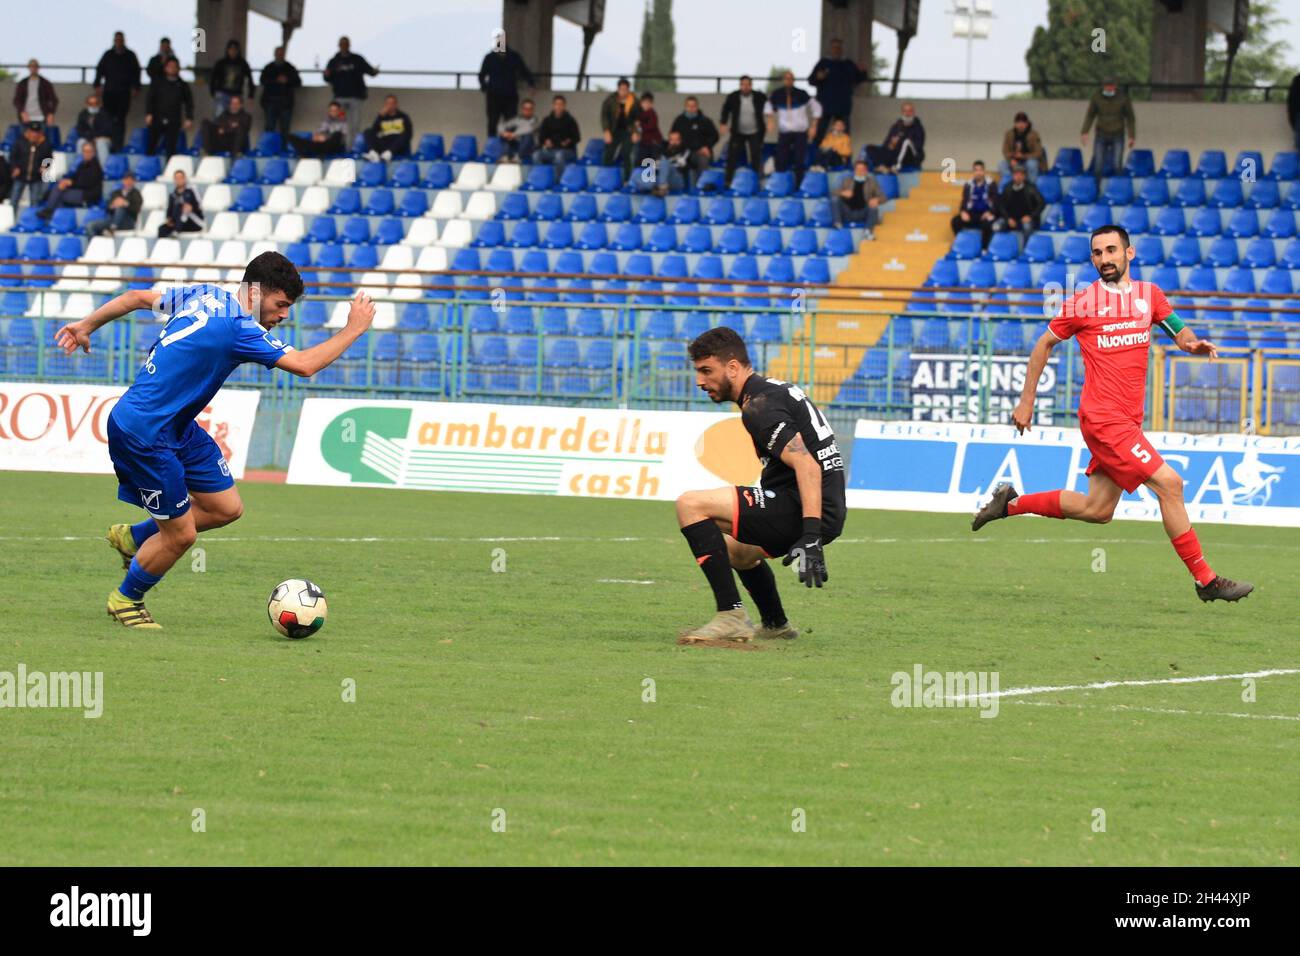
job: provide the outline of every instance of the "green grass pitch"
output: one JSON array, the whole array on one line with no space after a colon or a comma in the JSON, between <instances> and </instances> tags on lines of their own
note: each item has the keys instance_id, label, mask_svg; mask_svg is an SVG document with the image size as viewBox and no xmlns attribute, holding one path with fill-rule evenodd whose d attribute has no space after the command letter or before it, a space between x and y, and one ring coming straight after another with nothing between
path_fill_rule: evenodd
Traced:
<instances>
[{"instance_id":1,"label":"green grass pitch","mask_svg":"<svg viewBox=\"0 0 1300 956\"><path fill-rule=\"evenodd\" d=\"M0 671L103 671L106 692L102 718L60 709L0 709L0 865L405 864L1284 864L1300 861L1300 825L1294 812L1300 675L1260 677L1248 702L1241 678L1176 684L1167 679L1299 667L1294 576L1300 551L1294 531L1206 525L1197 530L1216 571L1256 582L1257 592L1239 605L1203 605L1157 524L1080 525L1033 518L995 524L976 536L963 516L851 511L844 539L828 548L829 588L808 593L777 565L787 611L805 633L797 642L750 653L675 645L677 629L708 618L712 600L665 503L242 484L246 515L232 527L207 534L150 597L163 632L131 633L106 618L103 599L121 579L117 557L100 538L111 521L135 520L142 512L114 502L112 477L6 473L0 563L7 599L0 625ZM1004 697L993 720L972 708L894 708L891 674L925 670L998 672L1001 689L1123 680L1160 683ZM276 636L265 615L266 596L278 581L302 575L320 584L331 604L323 632L298 643ZM355 681L355 703L342 700L346 680Z\"/></svg>"}]
</instances>

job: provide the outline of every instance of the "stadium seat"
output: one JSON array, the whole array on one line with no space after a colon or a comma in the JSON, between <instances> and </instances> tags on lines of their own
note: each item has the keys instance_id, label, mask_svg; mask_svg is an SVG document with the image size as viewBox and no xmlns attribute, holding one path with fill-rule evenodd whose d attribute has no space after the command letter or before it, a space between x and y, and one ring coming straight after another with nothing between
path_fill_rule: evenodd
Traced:
<instances>
[{"instance_id":1,"label":"stadium seat","mask_svg":"<svg viewBox=\"0 0 1300 956\"><path fill-rule=\"evenodd\" d=\"M746 198L754 195L758 187L758 176L755 171L747 167L741 167L736 169L730 186L727 190L728 195L735 197Z\"/></svg>"},{"instance_id":2,"label":"stadium seat","mask_svg":"<svg viewBox=\"0 0 1300 956\"><path fill-rule=\"evenodd\" d=\"M818 171L809 171L804 177L794 195L799 198L816 199L828 197L829 189L828 175L824 172Z\"/></svg>"},{"instance_id":3,"label":"stadium seat","mask_svg":"<svg viewBox=\"0 0 1300 956\"><path fill-rule=\"evenodd\" d=\"M754 235L752 243L752 251L758 255L773 255L780 254L783 249L782 233L780 229L771 226L758 229Z\"/></svg>"},{"instance_id":4,"label":"stadium seat","mask_svg":"<svg viewBox=\"0 0 1300 956\"><path fill-rule=\"evenodd\" d=\"M1205 265L1218 268L1223 268L1236 264L1238 257L1237 242L1232 238L1218 238L1213 240L1203 254L1201 260Z\"/></svg>"},{"instance_id":5,"label":"stadium seat","mask_svg":"<svg viewBox=\"0 0 1300 956\"><path fill-rule=\"evenodd\" d=\"M1065 237L1059 253L1059 258L1069 264L1082 264L1090 260L1090 244L1087 237L1076 234L1070 234Z\"/></svg>"},{"instance_id":6,"label":"stadium seat","mask_svg":"<svg viewBox=\"0 0 1300 956\"><path fill-rule=\"evenodd\" d=\"M596 197L588 192L574 196L563 217L571 222L590 222L596 218L597 208Z\"/></svg>"},{"instance_id":7,"label":"stadium seat","mask_svg":"<svg viewBox=\"0 0 1300 956\"><path fill-rule=\"evenodd\" d=\"M1270 179L1265 179L1253 183L1249 193L1245 198L1243 204L1247 209L1272 209L1278 206L1281 198L1278 183Z\"/></svg>"},{"instance_id":8,"label":"stadium seat","mask_svg":"<svg viewBox=\"0 0 1300 956\"><path fill-rule=\"evenodd\" d=\"M288 162L280 158L274 158L266 161L261 167L258 182L263 185L275 186L285 182L290 173Z\"/></svg>"},{"instance_id":9,"label":"stadium seat","mask_svg":"<svg viewBox=\"0 0 1300 956\"><path fill-rule=\"evenodd\" d=\"M650 196L642 199L638 208L634 221L641 224L654 224L663 223L666 217L666 203L662 197Z\"/></svg>"},{"instance_id":10,"label":"stadium seat","mask_svg":"<svg viewBox=\"0 0 1300 956\"><path fill-rule=\"evenodd\" d=\"M731 199L726 197L717 197L708 201L702 217L703 222L713 225L727 225L733 222L735 212L734 207Z\"/></svg>"},{"instance_id":11,"label":"stadium seat","mask_svg":"<svg viewBox=\"0 0 1300 956\"><path fill-rule=\"evenodd\" d=\"M586 250L593 250L604 249L607 244L608 240L604 224L597 222L587 222L583 227L579 236L569 244L576 248ZM552 240L548 231L547 244Z\"/></svg>"},{"instance_id":12,"label":"stadium seat","mask_svg":"<svg viewBox=\"0 0 1300 956\"><path fill-rule=\"evenodd\" d=\"M376 188L370 195L365 207L365 214L371 216L390 216L395 210L395 202L393 192L386 188Z\"/></svg>"},{"instance_id":13,"label":"stadium seat","mask_svg":"<svg viewBox=\"0 0 1300 956\"><path fill-rule=\"evenodd\" d=\"M787 227L794 227L803 225L805 218L804 204L796 198L782 201L772 221L776 226Z\"/></svg>"},{"instance_id":14,"label":"stadium seat","mask_svg":"<svg viewBox=\"0 0 1300 956\"><path fill-rule=\"evenodd\" d=\"M1125 163L1125 171L1128 176L1135 178L1145 178L1155 175L1154 155L1150 149L1133 149L1128 153Z\"/></svg>"},{"instance_id":15,"label":"stadium seat","mask_svg":"<svg viewBox=\"0 0 1300 956\"><path fill-rule=\"evenodd\" d=\"M411 218L423 217L428 211L428 202L427 193L421 189L410 189L403 195L401 203L397 211L400 216ZM520 199L525 198L520 195Z\"/></svg>"},{"instance_id":16,"label":"stadium seat","mask_svg":"<svg viewBox=\"0 0 1300 956\"><path fill-rule=\"evenodd\" d=\"M759 271L758 260L752 255L738 255L733 260L727 275L728 279L735 281L756 281L759 277Z\"/></svg>"},{"instance_id":17,"label":"stadium seat","mask_svg":"<svg viewBox=\"0 0 1300 956\"><path fill-rule=\"evenodd\" d=\"M1186 266L1198 264L1201 258L1200 245L1196 238L1188 236L1181 236L1176 238L1166 254L1166 263L1173 266Z\"/></svg>"},{"instance_id":18,"label":"stadium seat","mask_svg":"<svg viewBox=\"0 0 1300 956\"><path fill-rule=\"evenodd\" d=\"M474 248L489 248L503 245L506 239L504 224L500 221L490 221L482 224L477 234L469 245Z\"/></svg>"},{"instance_id":19,"label":"stadium seat","mask_svg":"<svg viewBox=\"0 0 1300 956\"><path fill-rule=\"evenodd\" d=\"M1224 150L1210 149L1202 152L1197 167L1191 174L1200 179L1219 179L1228 176L1226 158Z\"/></svg>"},{"instance_id":20,"label":"stadium seat","mask_svg":"<svg viewBox=\"0 0 1300 956\"><path fill-rule=\"evenodd\" d=\"M531 220L523 220L514 223L509 233L508 245L513 248L522 248L540 245L540 237L538 224Z\"/></svg>"},{"instance_id":21,"label":"stadium seat","mask_svg":"<svg viewBox=\"0 0 1300 956\"><path fill-rule=\"evenodd\" d=\"M826 260L821 258L809 258L804 261L798 275L799 282L815 284L830 284L831 276L829 266Z\"/></svg>"},{"instance_id":22,"label":"stadium seat","mask_svg":"<svg viewBox=\"0 0 1300 956\"><path fill-rule=\"evenodd\" d=\"M334 201L326 212L332 215L355 215L360 211L361 201L359 189L352 187L342 188L334 197Z\"/></svg>"},{"instance_id":23,"label":"stadium seat","mask_svg":"<svg viewBox=\"0 0 1300 956\"><path fill-rule=\"evenodd\" d=\"M769 176L763 189L759 195L769 198L784 198L790 195L794 188L794 177L792 172L775 172Z\"/></svg>"},{"instance_id":24,"label":"stadium seat","mask_svg":"<svg viewBox=\"0 0 1300 956\"><path fill-rule=\"evenodd\" d=\"M962 229L955 237L949 251L949 256L958 260L978 258L982 254L981 237L979 231L974 229ZM1050 243L1050 238L1046 237Z\"/></svg>"},{"instance_id":25,"label":"stadium seat","mask_svg":"<svg viewBox=\"0 0 1300 956\"><path fill-rule=\"evenodd\" d=\"M1076 205L1090 204L1097 201L1097 189L1096 180L1089 176L1076 176L1071 182L1067 192L1067 198Z\"/></svg>"},{"instance_id":26,"label":"stadium seat","mask_svg":"<svg viewBox=\"0 0 1300 956\"><path fill-rule=\"evenodd\" d=\"M1293 181L1300 177L1300 154L1294 151L1283 151L1276 154L1267 176L1270 179L1284 181Z\"/></svg>"},{"instance_id":27,"label":"stadium seat","mask_svg":"<svg viewBox=\"0 0 1300 956\"><path fill-rule=\"evenodd\" d=\"M818 239L816 231L810 228L802 227L792 231L788 244L788 250L791 255L802 257L818 255Z\"/></svg>"},{"instance_id":28,"label":"stadium seat","mask_svg":"<svg viewBox=\"0 0 1300 956\"><path fill-rule=\"evenodd\" d=\"M1187 235L1201 237L1218 236L1221 232L1222 219L1217 208L1208 207L1194 210L1189 226L1186 230Z\"/></svg>"},{"instance_id":29,"label":"stadium seat","mask_svg":"<svg viewBox=\"0 0 1300 956\"><path fill-rule=\"evenodd\" d=\"M615 166L601 166L596 168L596 173L589 188L594 193L616 193L622 188L623 184L622 168ZM585 180L585 170L583 174Z\"/></svg>"},{"instance_id":30,"label":"stadium seat","mask_svg":"<svg viewBox=\"0 0 1300 956\"><path fill-rule=\"evenodd\" d=\"M1256 293L1256 286L1254 269L1242 266L1236 266L1227 269L1222 286L1223 292L1236 293ZM1209 257L1207 254L1207 265L1218 265L1208 261Z\"/></svg>"},{"instance_id":31,"label":"stadium seat","mask_svg":"<svg viewBox=\"0 0 1300 956\"><path fill-rule=\"evenodd\" d=\"M1208 205L1218 208L1235 208L1241 206L1243 199L1242 182L1234 178L1227 178L1217 182L1212 193L1207 200Z\"/></svg>"},{"instance_id":32,"label":"stadium seat","mask_svg":"<svg viewBox=\"0 0 1300 956\"><path fill-rule=\"evenodd\" d=\"M574 243L572 225L566 221L558 220L548 224L544 238L540 244L544 248L555 249L572 247Z\"/></svg>"},{"instance_id":33,"label":"stadium seat","mask_svg":"<svg viewBox=\"0 0 1300 956\"><path fill-rule=\"evenodd\" d=\"M1061 201L1063 194L1060 178L1054 175L1043 174L1039 176L1036 185L1047 204L1053 204Z\"/></svg>"},{"instance_id":34,"label":"stadium seat","mask_svg":"<svg viewBox=\"0 0 1300 956\"><path fill-rule=\"evenodd\" d=\"M1133 181L1127 177L1112 177L1106 180L1101 199L1103 203L1114 206L1126 206L1131 204L1134 198Z\"/></svg>"},{"instance_id":35,"label":"stadium seat","mask_svg":"<svg viewBox=\"0 0 1300 956\"><path fill-rule=\"evenodd\" d=\"M496 166L490 179L486 184L486 188L495 192L511 192L519 188L522 184L521 166L514 164L502 164Z\"/></svg>"},{"instance_id":36,"label":"stadium seat","mask_svg":"<svg viewBox=\"0 0 1300 956\"><path fill-rule=\"evenodd\" d=\"M630 251L640 249L642 242L641 229L637 224L624 222L620 225L613 239L609 244L610 248L621 251Z\"/></svg>"},{"instance_id":37,"label":"stadium seat","mask_svg":"<svg viewBox=\"0 0 1300 956\"><path fill-rule=\"evenodd\" d=\"M1181 179L1191 175L1190 156L1187 150L1181 149L1169 149L1164 155L1161 166L1155 175L1168 179Z\"/></svg>"},{"instance_id":38,"label":"stadium seat","mask_svg":"<svg viewBox=\"0 0 1300 956\"><path fill-rule=\"evenodd\" d=\"M674 251L677 246L677 237L675 227L669 224L662 224L654 227L643 247L649 252L665 252Z\"/></svg>"},{"instance_id":39,"label":"stadium seat","mask_svg":"<svg viewBox=\"0 0 1300 956\"><path fill-rule=\"evenodd\" d=\"M532 213L532 219L541 222L548 222L557 220L563 217L564 211L563 198L557 193L546 193L539 197Z\"/></svg>"},{"instance_id":40,"label":"stadium seat","mask_svg":"<svg viewBox=\"0 0 1300 956\"><path fill-rule=\"evenodd\" d=\"M453 181L453 172L450 164L443 162L433 162L421 184L425 188L439 190L448 189ZM539 167L548 169L551 167ZM525 189L529 188L525 185Z\"/></svg>"},{"instance_id":41,"label":"stadium seat","mask_svg":"<svg viewBox=\"0 0 1300 956\"><path fill-rule=\"evenodd\" d=\"M1127 206L1119 216L1117 224L1132 236L1136 236L1148 232L1150 228L1147 208L1143 206Z\"/></svg>"},{"instance_id":42,"label":"stadium seat","mask_svg":"<svg viewBox=\"0 0 1300 956\"><path fill-rule=\"evenodd\" d=\"M745 252L748 248L748 235L747 230L739 226L731 226L722 230L716 245L717 251L724 254L736 254Z\"/></svg>"},{"instance_id":43,"label":"stadium seat","mask_svg":"<svg viewBox=\"0 0 1300 956\"><path fill-rule=\"evenodd\" d=\"M684 196L677 199L671 209L667 221L674 224L693 224L699 221L700 215L700 203L696 197Z\"/></svg>"},{"instance_id":44,"label":"stadium seat","mask_svg":"<svg viewBox=\"0 0 1300 956\"><path fill-rule=\"evenodd\" d=\"M1152 232L1157 235L1168 236L1181 236L1186 228L1184 210L1178 206L1169 206L1160 209L1152 226Z\"/></svg>"},{"instance_id":45,"label":"stadium seat","mask_svg":"<svg viewBox=\"0 0 1300 956\"><path fill-rule=\"evenodd\" d=\"M1276 263L1276 252L1274 242L1270 239L1253 239L1247 245L1241 257L1241 264L1245 267L1252 269L1271 269Z\"/></svg>"},{"instance_id":46,"label":"stadium seat","mask_svg":"<svg viewBox=\"0 0 1300 956\"><path fill-rule=\"evenodd\" d=\"M1144 266L1153 266L1161 264L1164 260L1163 244L1158 237L1151 235L1139 235L1132 238L1135 251L1135 261Z\"/></svg>"},{"instance_id":47,"label":"stadium seat","mask_svg":"<svg viewBox=\"0 0 1300 956\"><path fill-rule=\"evenodd\" d=\"M1187 291L1201 293L1218 291L1218 280L1214 267L1199 265L1188 270L1185 286Z\"/></svg>"},{"instance_id":48,"label":"stadium seat","mask_svg":"<svg viewBox=\"0 0 1300 956\"><path fill-rule=\"evenodd\" d=\"M1096 204L1089 206L1077 225L1078 229L1090 233L1100 227L1115 222L1110 207L1102 204Z\"/></svg>"},{"instance_id":49,"label":"stadium seat","mask_svg":"<svg viewBox=\"0 0 1300 956\"><path fill-rule=\"evenodd\" d=\"M560 192L571 193L583 191L588 188L587 171L585 167L577 164L571 164L566 166L558 182L554 188Z\"/></svg>"},{"instance_id":50,"label":"stadium seat","mask_svg":"<svg viewBox=\"0 0 1300 956\"><path fill-rule=\"evenodd\" d=\"M708 226L701 225L694 225L687 228L682 238L682 247L685 252L699 254L708 252L712 250L712 233Z\"/></svg>"},{"instance_id":51,"label":"stadium seat","mask_svg":"<svg viewBox=\"0 0 1300 956\"><path fill-rule=\"evenodd\" d=\"M840 228L828 231L822 251L823 255L835 257L852 255L856 247L851 228Z\"/></svg>"},{"instance_id":52,"label":"stadium seat","mask_svg":"<svg viewBox=\"0 0 1300 956\"><path fill-rule=\"evenodd\" d=\"M1270 268L1264 274L1264 279L1259 288L1260 292L1273 295L1290 295L1294 293L1295 289L1290 272L1284 269L1274 269ZM1293 321L1298 317L1293 315L1286 318Z\"/></svg>"},{"instance_id":53,"label":"stadium seat","mask_svg":"<svg viewBox=\"0 0 1300 956\"><path fill-rule=\"evenodd\" d=\"M454 137L446 158L451 162L468 163L477 159L479 152L475 135L463 134Z\"/></svg>"},{"instance_id":54,"label":"stadium seat","mask_svg":"<svg viewBox=\"0 0 1300 956\"><path fill-rule=\"evenodd\" d=\"M1254 209L1237 209L1232 214L1227 225L1223 230L1223 235L1234 238L1252 238L1258 235L1259 231L1258 215Z\"/></svg>"},{"instance_id":55,"label":"stadium seat","mask_svg":"<svg viewBox=\"0 0 1300 956\"><path fill-rule=\"evenodd\" d=\"M617 192L606 199L603 209L600 210L599 217L602 221L613 223L624 223L631 219L632 213L632 206L631 197Z\"/></svg>"},{"instance_id":56,"label":"stadium seat","mask_svg":"<svg viewBox=\"0 0 1300 956\"><path fill-rule=\"evenodd\" d=\"M1058 150L1056 159L1050 171L1053 175L1064 176L1081 176L1084 168L1082 153L1078 148L1067 147Z\"/></svg>"},{"instance_id":57,"label":"stadium seat","mask_svg":"<svg viewBox=\"0 0 1300 956\"><path fill-rule=\"evenodd\" d=\"M423 161L433 161L442 160L445 156L444 137L440 134L430 133L421 135L416 151L416 157Z\"/></svg>"}]
</instances>

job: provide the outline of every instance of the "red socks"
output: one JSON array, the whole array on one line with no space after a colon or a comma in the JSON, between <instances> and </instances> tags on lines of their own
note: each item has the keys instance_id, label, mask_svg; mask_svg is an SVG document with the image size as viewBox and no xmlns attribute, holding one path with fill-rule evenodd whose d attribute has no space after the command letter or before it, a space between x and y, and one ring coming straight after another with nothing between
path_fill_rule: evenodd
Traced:
<instances>
[{"instance_id":1,"label":"red socks","mask_svg":"<svg viewBox=\"0 0 1300 956\"><path fill-rule=\"evenodd\" d=\"M1203 587L1215 579L1216 574L1205 561L1197 536L1193 528L1175 538L1171 539L1171 543L1179 557L1184 563L1198 584Z\"/></svg>"},{"instance_id":2,"label":"red socks","mask_svg":"<svg viewBox=\"0 0 1300 956\"><path fill-rule=\"evenodd\" d=\"M1061 490L1021 495L1009 502L1006 515L1011 516L1026 514L1033 514L1060 519L1064 518L1061 506Z\"/></svg>"}]
</instances>

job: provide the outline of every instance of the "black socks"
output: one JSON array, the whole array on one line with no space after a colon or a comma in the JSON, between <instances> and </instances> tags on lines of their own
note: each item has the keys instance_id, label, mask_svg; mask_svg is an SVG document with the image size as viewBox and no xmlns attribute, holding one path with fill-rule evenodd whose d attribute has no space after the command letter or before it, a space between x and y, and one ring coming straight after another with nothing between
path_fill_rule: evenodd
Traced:
<instances>
[{"instance_id":1,"label":"black socks","mask_svg":"<svg viewBox=\"0 0 1300 956\"><path fill-rule=\"evenodd\" d=\"M780 627L788 622L778 593L774 574L771 567L767 561L762 561L756 566L749 569L736 569L736 574L754 601L760 613L763 625L770 627Z\"/></svg>"},{"instance_id":2,"label":"black socks","mask_svg":"<svg viewBox=\"0 0 1300 956\"><path fill-rule=\"evenodd\" d=\"M680 529L714 593L718 611L734 610L743 606L740 598L722 533L713 520L705 519ZM774 582L771 591L775 595Z\"/></svg>"}]
</instances>

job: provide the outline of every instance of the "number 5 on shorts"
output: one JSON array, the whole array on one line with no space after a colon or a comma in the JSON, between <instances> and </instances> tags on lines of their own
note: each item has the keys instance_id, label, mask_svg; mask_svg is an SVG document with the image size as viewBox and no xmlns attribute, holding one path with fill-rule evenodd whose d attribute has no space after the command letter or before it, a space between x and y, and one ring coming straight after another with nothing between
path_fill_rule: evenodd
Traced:
<instances>
[{"instance_id":1,"label":"number 5 on shorts","mask_svg":"<svg viewBox=\"0 0 1300 956\"><path fill-rule=\"evenodd\" d=\"M1152 455L1150 451L1142 448L1140 442L1134 444L1131 450L1132 454L1145 464L1151 461Z\"/></svg>"}]
</instances>

